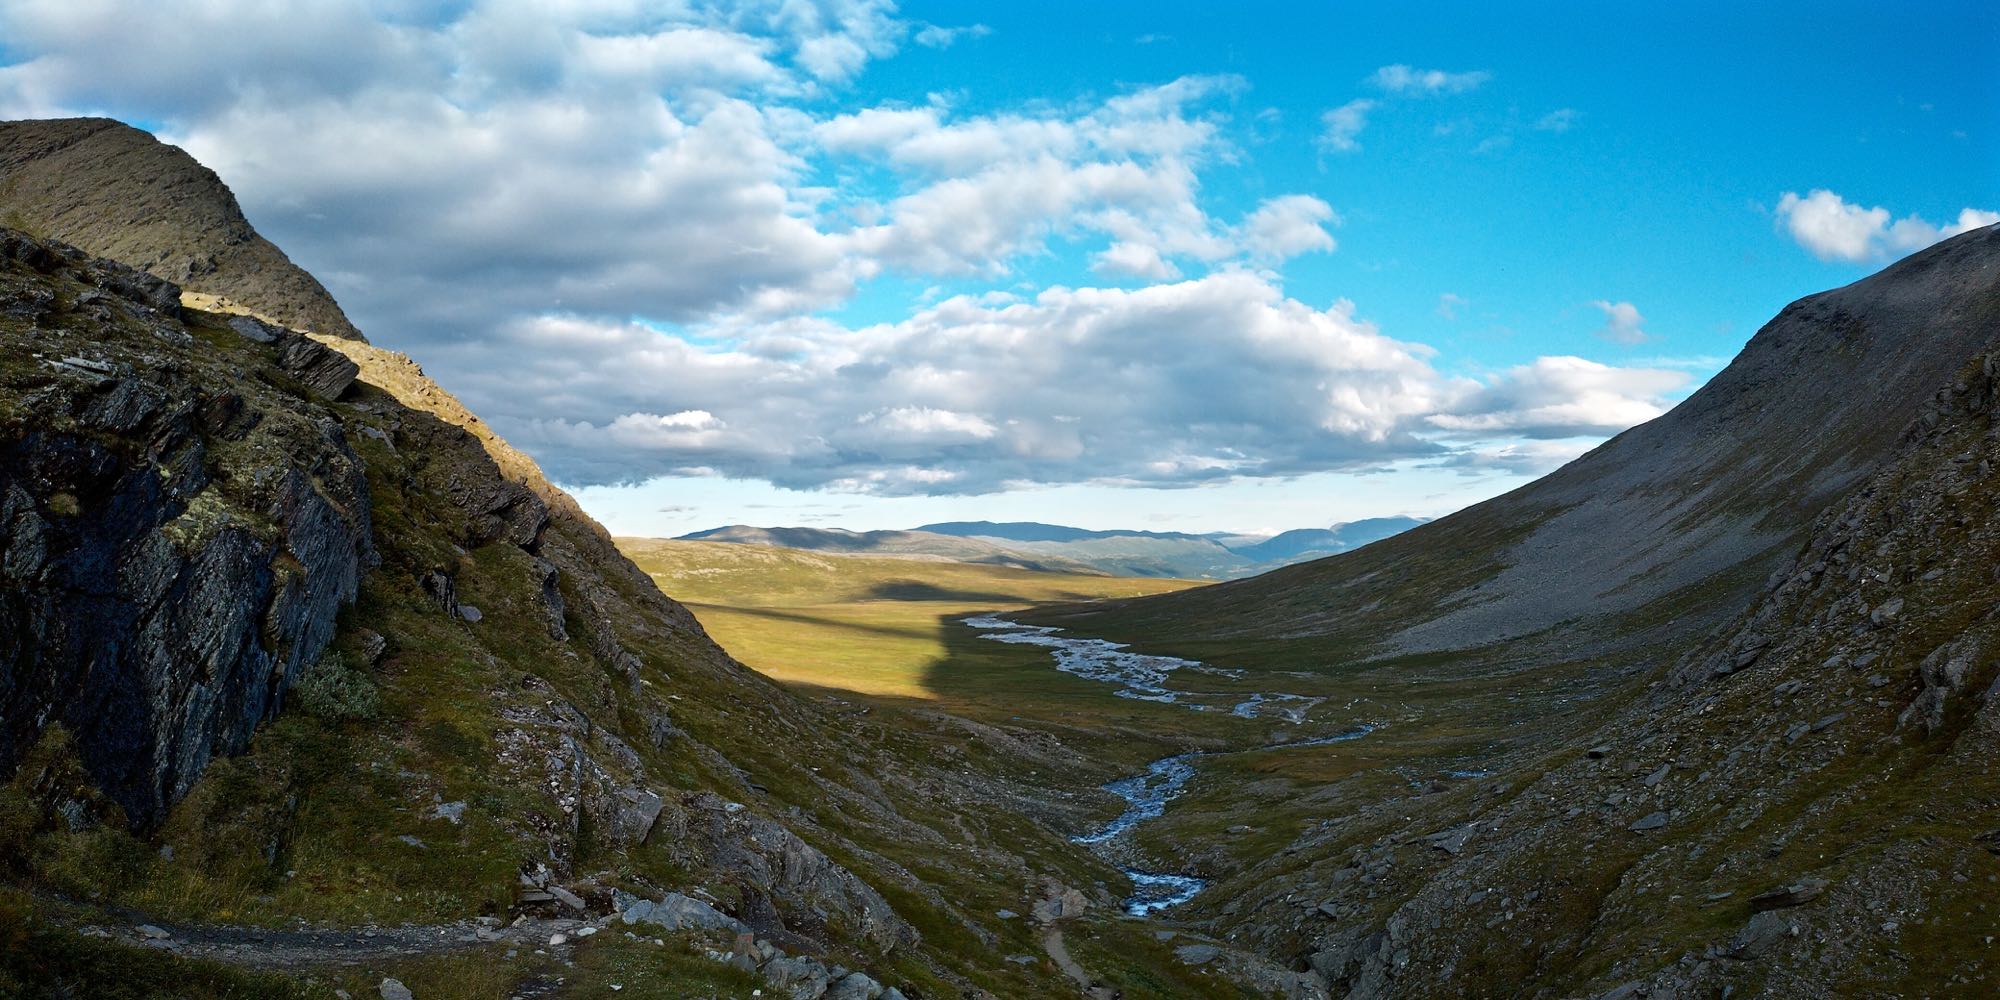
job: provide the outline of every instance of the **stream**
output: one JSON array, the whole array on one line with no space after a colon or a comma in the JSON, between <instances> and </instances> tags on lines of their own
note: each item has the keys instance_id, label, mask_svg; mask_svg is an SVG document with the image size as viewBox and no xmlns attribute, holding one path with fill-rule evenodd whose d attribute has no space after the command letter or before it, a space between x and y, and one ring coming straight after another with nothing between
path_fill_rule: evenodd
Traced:
<instances>
[{"instance_id":1,"label":"stream","mask_svg":"<svg viewBox=\"0 0 2000 1000\"><path fill-rule=\"evenodd\" d=\"M977 616L963 619L963 624L983 632L980 638L999 642L1048 648L1058 670L1088 680L1114 685L1116 697L1182 706L1195 711L1227 710L1232 715L1253 720L1268 715L1296 725L1303 722L1308 712L1325 699L1294 694L1253 692L1247 695L1173 688L1166 685L1171 674L1183 672L1237 679L1247 676L1244 670L1217 667L1177 657L1130 652L1127 645L1096 638L1063 636L1058 628L1022 624L995 616Z\"/></svg>"},{"instance_id":2,"label":"stream","mask_svg":"<svg viewBox=\"0 0 2000 1000\"><path fill-rule=\"evenodd\" d=\"M1326 699L1285 693L1252 693L1248 696L1167 688L1166 678L1179 670L1241 679L1245 671L1214 667L1193 660L1128 652L1126 645L1101 639L1061 636L1057 628L1025 625L994 616L964 618L963 624L982 631L981 639L1049 648L1058 670L1089 680L1117 685L1116 696L1184 706L1201 712L1227 707L1232 715L1253 719L1269 714L1295 725L1303 723L1309 710ZM1195 773L1194 761L1210 753L1189 752L1152 761L1145 773L1109 782L1101 787L1126 801L1127 809L1096 831L1071 838L1121 867L1136 889L1123 903L1126 913L1140 917L1190 901L1206 887L1207 881L1191 874L1148 871L1123 865L1122 852L1109 849L1140 824L1163 816L1167 803L1180 795ZM1321 746L1358 739L1376 729L1365 723L1352 730L1325 737L1263 745L1236 752Z\"/></svg>"}]
</instances>

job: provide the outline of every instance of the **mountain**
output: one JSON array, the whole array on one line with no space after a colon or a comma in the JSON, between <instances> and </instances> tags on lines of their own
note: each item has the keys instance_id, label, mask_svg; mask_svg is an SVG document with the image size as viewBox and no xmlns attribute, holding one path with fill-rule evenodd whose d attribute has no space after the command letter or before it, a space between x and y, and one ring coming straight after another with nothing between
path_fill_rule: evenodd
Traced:
<instances>
[{"instance_id":1,"label":"mountain","mask_svg":"<svg viewBox=\"0 0 2000 1000\"><path fill-rule=\"evenodd\" d=\"M1587 996L1985 996L1999 977L1962 921L1990 898L2000 729L2000 583L1996 583L2000 452L2000 226L1953 237L1852 285L1793 302L1759 332L1725 371L1667 415L1628 431L1541 481L1360 550L1230 583L1132 601L1029 612L1022 619L1138 644L1144 652L1217 659L1261 677L1301 671L1342 687L1375 750L1288 763L1269 753L1239 766L1220 762L1196 813L1154 834L1168 850L1204 855L1216 880L1189 918L1310 968L1336 997L1514 995ZM1196 831L1219 815L1287 833L1255 849L1204 846ZM1405 764L1423 746L1449 747L1449 771Z\"/></svg>"},{"instance_id":2,"label":"mountain","mask_svg":"<svg viewBox=\"0 0 2000 1000\"><path fill-rule=\"evenodd\" d=\"M1036 522L948 522L924 525L907 531L848 532L840 529L764 528L736 525L683 535L682 540L750 543L819 551L935 557L1064 572L1098 572L1121 576L1192 579L1225 579L1254 575L1297 561L1361 546L1422 523L1424 519L1397 517L1338 524L1328 529L1302 529L1271 536L1204 535L1134 530L1093 530Z\"/></svg>"},{"instance_id":3,"label":"mountain","mask_svg":"<svg viewBox=\"0 0 2000 1000\"><path fill-rule=\"evenodd\" d=\"M1017 550L974 539L960 539L918 531L879 530L866 532L800 527L761 528L744 525L733 525L686 534L676 540L760 545L811 551L948 560L1068 573L1093 573L1101 571L1083 563L1058 557L1032 558Z\"/></svg>"},{"instance_id":4,"label":"mountain","mask_svg":"<svg viewBox=\"0 0 2000 1000\"><path fill-rule=\"evenodd\" d=\"M209 299L208 306L227 312L242 311L251 303L272 323L301 331L361 340L361 336L323 286L251 227L232 194L213 171L146 132L109 119L88 118L0 122L0 225L70 244L96 255L125 263Z\"/></svg>"},{"instance_id":5,"label":"mountain","mask_svg":"<svg viewBox=\"0 0 2000 1000\"><path fill-rule=\"evenodd\" d=\"M1038 522L959 521L923 525L911 530L963 537L990 538L1021 542L1068 542L1123 537L1187 540L1203 539L1207 536L1173 532L1158 532L1131 530L1090 530Z\"/></svg>"},{"instance_id":6,"label":"mountain","mask_svg":"<svg viewBox=\"0 0 2000 1000\"><path fill-rule=\"evenodd\" d=\"M1338 524L1326 529L1293 529L1260 541L1218 540L1235 554L1262 564L1283 564L1317 556L1330 555L1372 543L1418 526L1430 519L1398 516L1366 519Z\"/></svg>"},{"instance_id":7,"label":"mountain","mask_svg":"<svg viewBox=\"0 0 2000 1000\"><path fill-rule=\"evenodd\" d=\"M1373 653L1447 651L1538 633L1567 622L1582 622L1606 643L1642 641L1625 620L1649 607L1690 603L1670 631L1691 632L1739 610L1802 537L1815 515L1875 470L1921 407L1994 337L1993 246L2000 236L1990 227L1954 239L1852 285L1795 302L1764 327L1726 369L1664 417L1628 430L1540 481L1341 557L1288 567L1253 579L1177 594L1101 616L1162 639L1249 639L1279 635L1354 644Z\"/></svg>"},{"instance_id":8,"label":"mountain","mask_svg":"<svg viewBox=\"0 0 2000 1000\"><path fill-rule=\"evenodd\" d=\"M1061 928L1109 907L1118 869L1070 844L1066 834L1109 797L1091 789L1116 774L1019 727L857 712L846 699L798 695L735 662L560 490L409 360L334 326L315 334L276 321L308 309L297 282L220 254L195 296L157 274L59 242L47 223L160 268L159 246L204 252L235 201L185 154L102 122L0 128L0 218L29 221L39 233L0 227L0 723L0 995L319 996L331 992L432 996L572 995L618 983L635 995L1026 996L1073 988L1063 965L995 956L1063 951ZM1095 970L1143 984L1127 995L1224 995L1138 927L1103 917L1083 931ZM1042 907L1042 920L995 917Z\"/></svg>"}]
</instances>

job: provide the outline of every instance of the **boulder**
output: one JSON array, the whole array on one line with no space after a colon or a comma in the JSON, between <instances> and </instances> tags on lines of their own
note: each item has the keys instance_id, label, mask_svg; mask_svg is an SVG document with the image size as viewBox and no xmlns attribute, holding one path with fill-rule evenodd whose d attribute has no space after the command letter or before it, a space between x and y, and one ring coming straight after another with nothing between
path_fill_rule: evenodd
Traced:
<instances>
[{"instance_id":1,"label":"boulder","mask_svg":"<svg viewBox=\"0 0 2000 1000\"><path fill-rule=\"evenodd\" d=\"M1217 959L1221 953L1219 948L1213 945L1203 944L1190 944L1178 947L1175 951L1175 955L1183 964L1199 966L1204 965Z\"/></svg>"},{"instance_id":2,"label":"boulder","mask_svg":"<svg viewBox=\"0 0 2000 1000\"><path fill-rule=\"evenodd\" d=\"M275 326L255 317L247 315L234 315L226 322L230 329L246 339L259 344L275 344L288 333L281 327Z\"/></svg>"},{"instance_id":3,"label":"boulder","mask_svg":"<svg viewBox=\"0 0 2000 1000\"><path fill-rule=\"evenodd\" d=\"M879 1000L884 991L884 987L874 979L860 972L852 972L832 983L825 994L827 1000Z\"/></svg>"},{"instance_id":4,"label":"boulder","mask_svg":"<svg viewBox=\"0 0 2000 1000\"><path fill-rule=\"evenodd\" d=\"M718 929L739 932L750 930L738 920L723 913L707 903L679 893L670 892L660 900L649 904L641 903L626 911L622 918L629 924L643 922L654 924L668 930L705 930Z\"/></svg>"},{"instance_id":5,"label":"boulder","mask_svg":"<svg viewBox=\"0 0 2000 1000\"><path fill-rule=\"evenodd\" d=\"M760 970L763 976L792 1000L816 1000L826 993L831 980L828 970L822 963L804 956L790 957L781 956L765 963Z\"/></svg>"},{"instance_id":6,"label":"boulder","mask_svg":"<svg viewBox=\"0 0 2000 1000\"><path fill-rule=\"evenodd\" d=\"M1757 959L1770 952L1788 936L1794 932L1792 925L1782 916L1773 912L1762 912L1756 914L1731 938L1722 952L1724 957L1745 961Z\"/></svg>"},{"instance_id":7,"label":"boulder","mask_svg":"<svg viewBox=\"0 0 2000 1000\"><path fill-rule=\"evenodd\" d=\"M338 399L359 375L359 367L344 355L303 336L289 333L277 344L277 363L279 368L322 397L329 400Z\"/></svg>"},{"instance_id":8,"label":"boulder","mask_svg":"<svg viewBox=\"0 0 2000 1000\"><path fill-rule=\"evenodd\" d=\"M1808 878L1752 896L1750 904L1753 911L1764 911L1799 906L1816 898L1823 893L1827 885L1824 879Z\"/></svg>"},{"instance_id":9,"label":"boulder","mask_svg":"<svg viewBox=\"0 0 2000 1000\"><path fill-rule=\"evenodd\" d=\"M1088 909L1089 901L1080 891L1066 887L1051 887L1049 896L1038 902L1031 908L1031 917L1037 922L1046 924L1080 915Z\"/></svg>"}]
</instances>

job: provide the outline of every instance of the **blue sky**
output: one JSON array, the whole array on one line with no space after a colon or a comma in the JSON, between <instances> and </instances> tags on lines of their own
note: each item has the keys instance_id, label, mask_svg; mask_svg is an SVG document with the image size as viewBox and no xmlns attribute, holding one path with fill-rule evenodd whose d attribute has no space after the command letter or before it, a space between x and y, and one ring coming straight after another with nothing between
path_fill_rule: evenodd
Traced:
<instances>
[{"instance_id":1,"label":"blue sky","mask_svg":"<svg viewBox=\"0 0 2000 1000\"><path fill-rule=\"evenodd\" d=\"M249 1L0 3L0 111L11 117L101 112L144 124L217 168L259 228L325 281L374 342L409 352L621 533L670 534L730 522L898 527L939 519L1034 519L1103 527L1271 531L1393 513L1437 515L1513 487L1686 396L1788 300L1851 280L1959 229L2000 220L2000 18L1985 5L1603 5L1008 4L509 2L318 3L302 11Z\"/></svg>"}]
</instances>

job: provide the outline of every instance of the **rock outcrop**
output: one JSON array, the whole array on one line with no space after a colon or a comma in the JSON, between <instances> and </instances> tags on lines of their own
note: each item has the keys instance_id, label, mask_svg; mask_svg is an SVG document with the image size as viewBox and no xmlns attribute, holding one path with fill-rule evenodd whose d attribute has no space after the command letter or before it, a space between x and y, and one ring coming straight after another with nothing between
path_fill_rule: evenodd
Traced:
<instances>
[{"instance_id":1,"label":"rock outcrop","mask_svg":"<svg viewBox=\"0 0 2000 1000\"><path fill-rule=\"evenodd\" d=\"M95 782L137 825L149 825L186 792L213 755L241 752L258 725L278 712L289 684L332 640L337 612L356 595L360 575L373 560L368 483L340 424L282 388L284 379L235 379L190 360L176 289L162 280L17 232L0 230L0 330L9 345L0 398L0 691L0 770L7 769L49 724L64 725ZM330 392L345 387L325 378L328 363L345 361L297 334L273 342L268 367Z\"/></svg>"}]
</instances>

